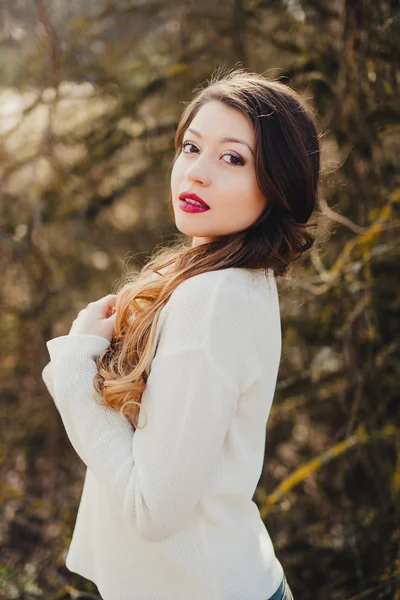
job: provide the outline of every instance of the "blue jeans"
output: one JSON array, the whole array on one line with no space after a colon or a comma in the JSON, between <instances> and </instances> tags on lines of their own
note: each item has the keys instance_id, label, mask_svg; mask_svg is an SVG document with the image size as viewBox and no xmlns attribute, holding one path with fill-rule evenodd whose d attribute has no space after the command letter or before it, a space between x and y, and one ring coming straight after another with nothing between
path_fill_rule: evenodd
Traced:
<instances>
[{"instance_id":1,"label":"blue jeans","mask_svg":"<svg viewBox=\"0 0 400 600\"><path fill-rule=\"evenodd\" d=\"M284 573L283 579L279 587L275 593L269 598L266 600L294 600L293 596L287 581L285 574Z\"/></svg>"}]
</instances>

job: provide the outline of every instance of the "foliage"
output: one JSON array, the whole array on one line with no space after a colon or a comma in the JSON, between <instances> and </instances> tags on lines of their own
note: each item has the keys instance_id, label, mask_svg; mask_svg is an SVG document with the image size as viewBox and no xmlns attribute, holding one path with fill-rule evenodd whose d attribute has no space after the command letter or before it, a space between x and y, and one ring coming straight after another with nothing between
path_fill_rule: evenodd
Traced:
<instances>
[{"instance_id":1,"label":"foliage","mask_svg":"<svg viewBox=\"0 0 400 600\"><path fill-rule=\"evenodd\" d=\"M400 472L399 345L400 334L399 253L399 19L397 2L364 0L229 0L223 3L116 0L55 2L18 0L1 4L0 103L1 236L0 259L2 274L0 325L4 337L0 353L1 383L1 499L0 598L83 598L96 591L94 584L67 571L65 561L85 471L65 435L60 418L39 376L48 359L45 340L64 334L77 313L87 302L109 293L125 267L125 259L134 257L137 269L158 243L168 243L176 233L167 210L168 171L173 151L173 136L182 107L198 84L205 81L216 66L230 67L239 63L253 71L285 79L317 108L321 125L324 168L320 204L327 220L320 224L318 244L298 266L293 279L280 281L283 350L276 394L268 425L264 468L255 497L297 600L400 600L399 515Z\"/></svg>"}]
</instances>

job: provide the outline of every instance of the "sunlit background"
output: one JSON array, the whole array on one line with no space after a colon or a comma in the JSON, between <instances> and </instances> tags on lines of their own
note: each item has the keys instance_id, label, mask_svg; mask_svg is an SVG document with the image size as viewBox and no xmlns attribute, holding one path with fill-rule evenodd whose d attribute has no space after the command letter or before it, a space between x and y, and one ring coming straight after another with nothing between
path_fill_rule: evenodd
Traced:
<instances>
[{"instance_id":1,"label":"sunlit background","mask_svg":"<svg viewBox=\"0 0 400 600\"><path fill-rule=\"evenodd\" d=\"M399 134L400 34L398 2L387 0L254 0L194 1L4 0L0 4L0 296L1 438L0 599L87 598L97 591L94 584L65 569L65 559L75 521L85 468L70 444L57 411L40 376L49 359L45 341L67 333L78 312L90 302L112 292L121 274L138 270L157 247L179 236L167 207L174 134L181 111L197 87L205 83L215 69L240 66L283 81L300 91L317 112L322 133L321 221L315 248L297 264L290 281L280 280L283 347L277 389L268 425L264 468L255 497L296 600L400 600L400 434L399 381L400 369Z\"/></svg>"}]
</instances>

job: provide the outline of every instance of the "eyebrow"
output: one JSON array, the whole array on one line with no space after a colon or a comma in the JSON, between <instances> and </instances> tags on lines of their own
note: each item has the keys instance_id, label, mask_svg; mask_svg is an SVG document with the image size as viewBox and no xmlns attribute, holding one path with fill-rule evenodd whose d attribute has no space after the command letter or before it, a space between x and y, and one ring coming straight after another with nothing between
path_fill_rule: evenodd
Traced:
<instances>
[{"instance_id":1,"label":"eyebrow","mask_svg":"<svg viewBox=\"0 0 400 600\"><path fill-rule=\"evenodd\" d=\"M220 143L231 142L233 142L243 144L247 146L253 155L254 157L254 153L250 145L244 140L236 138L230 137L224 137L220 139ZM187 131L188 131L196 135L200 138L202 139L202 135L197 131L191 128L187 128L186 132Z\"/></svg>"}]
</instances>

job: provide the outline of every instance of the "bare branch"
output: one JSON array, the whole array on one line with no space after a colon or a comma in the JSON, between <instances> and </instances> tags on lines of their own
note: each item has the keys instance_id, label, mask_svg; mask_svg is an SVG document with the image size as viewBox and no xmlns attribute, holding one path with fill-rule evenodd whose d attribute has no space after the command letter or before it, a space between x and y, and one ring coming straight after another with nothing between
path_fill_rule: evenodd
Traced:
<instances>
[{"instance_id":1,"label":"bare branch","mask_svg":"<svg viewBox=\"0 0 400 600\"><path fill-rule=\"evenodd\" d=\"M395 438L395 442L400 436L400 429L393 425L389 424L377 432L369 433L366 430L364 425L359 425L354 434L345 439L324 451L319 455L297 469L286 478L271 494L267 495L261 491L262 498L260 498L262 505L260 512L263 519L266 518L272 507L285 495L302 482L313 473L321 469L323 465L327 464L339 456L347 452L353 447L375 442L382 439L386 439Z\"/></svg>"}]
</instances>

